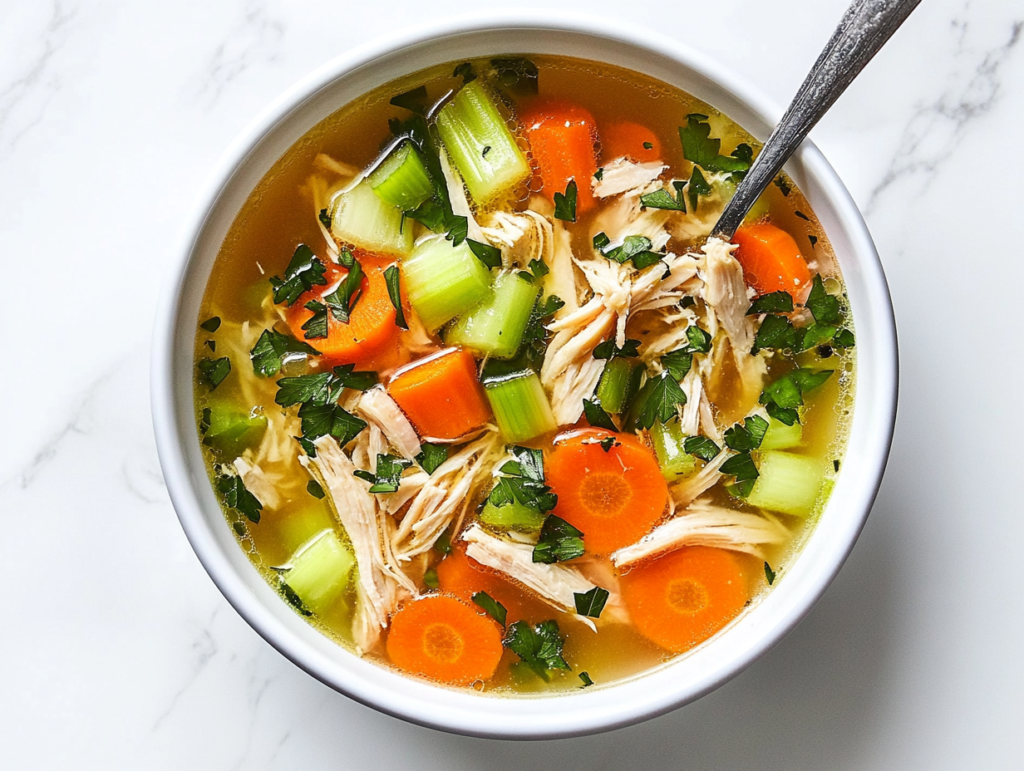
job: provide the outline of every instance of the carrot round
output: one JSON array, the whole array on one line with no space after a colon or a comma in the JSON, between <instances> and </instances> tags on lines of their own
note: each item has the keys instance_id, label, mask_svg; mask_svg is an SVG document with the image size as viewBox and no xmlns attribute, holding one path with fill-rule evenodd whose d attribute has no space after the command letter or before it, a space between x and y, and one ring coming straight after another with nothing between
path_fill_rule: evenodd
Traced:
<instances>
[{"instance_id":1,"label":"carrot round","mask_svg":"<svg viewBox=\"0 0 1024 771\"><path fill-rule=\"evenodd\" d=\"M633 435L614 433L599 429L584 429L574 432L557 444L545 462L545 480L559 499L553 512L583 532L584 543L588 553L605 554L634 543L647 533L664 514L668 496L667 485L652 452ZM606 453L599 441L612 436L616 441Z\"/></svg>"},{"instance_id":2,"label":"carrot round","mask_svg":"<svg viewBox=\"0 0 1024 771\"><path fill-rule=\"evenodd\" d=\"M598 138L594 118L588 110L576 104L540 98L529 105L520 114L533 157L534 185L548 200L553 201L555 192L564 193L570 181L575 180L577 187L576 215L584 214L592 208L595 202L592 190L593 176L597 169L596 143Z\"/></svg>"},{"instance_id":3,"label":"carrot round","mask_svg":"<svg viewBox=\"0 0 1024 771\"><path fill-rule=\"evenodd\" d=\"M551 611L547 606L527 595L517 586L468 557L463 548L456 547L436 567L440 590L471 603L474 593L484 592L505 607L507 612L507 624L522 619L532 620L541 620Z\"/></svg>"},{"instance_id":4,"label":"carrot round","mask_svg":"<svg viewBox=\"0 0 1024 771\"><path fill-rule=\"evenodd\" d=\"M642 635L669 651L680 653L690 649L712 636L738 615L749 598L744 574L735 556L728 551L710 547L695 546L683 548L633 569L620 578L620 589L634 623Z\"/></svg>"},{"instance_id":5,"label":"carrot round","mask_svg":"<svg viewBox=\"0 0 1024 771\"><path fill-rule=\"evenodd\" d=\"M492 677L502 656L502 634L498 624L462 600L447 595L429 595L404 604L392 618L386 645L388 656L394 665L405 672L429 678L449 685L467 685Z\"/></svg>"},{"instance_id":6,"label":"carrot round","mask_svg":"<svg viewBox=\"0 0 1024 771\"><path fill-rule=\"evenodd\" d=\"M601 127L601 138L602 159L606 162L624 156L634 161L642 162L663 160L660 142L652 130L645 126L632 122L619 122Z\"/></svg>"},{"instance_id":7,"label":"carrot round","mask_svg":"<svg viewBox=\"0 0 1024 771\"><path fill-rule=\"evenodd\" d=\"M396 372L387 386L387 391L403 411L421 436L443 439L454 439L487 423L491 415L483 390L478 380L475 360L469 352L461 349L451 348L415 361Z\"/></svg>"},{"instance_id":8,"label":"carrot round","mask_svg":"<svg viewBox=\"0 0 1024 771\"><path fill-rule=\"evenodd\" d=\"M760 294L782 291L790 293L795 300L802 300L811 281L810 271L795 240L787 233L771 223L762 223L739 228L732 239L739 247L735 252L735 256L742 266L746 282Z\"/></svg>"},{"instance_id":9,"label":"carrot round","mask_svg":"<svg viewBox=\"0 0 1024 771\"><path fill-rule=\"evenodd\" d=\"M322 301L323 295L332 293L348 273L347 268L328 262L326 274L327 284L304 293L289 310L287 320L293 335L300 340L304 340L323 354L322 361L328 365L363 362L397 341L400 330L395 323L395 309L388 294L383 270L395 261L357 250L354 255L363 269L362 292L352 312L348 323L340 322L328 311L328 334L326 338L306 339L302 327L314 314L303 306L311 300Z\"/></svg>"}]
</instances>

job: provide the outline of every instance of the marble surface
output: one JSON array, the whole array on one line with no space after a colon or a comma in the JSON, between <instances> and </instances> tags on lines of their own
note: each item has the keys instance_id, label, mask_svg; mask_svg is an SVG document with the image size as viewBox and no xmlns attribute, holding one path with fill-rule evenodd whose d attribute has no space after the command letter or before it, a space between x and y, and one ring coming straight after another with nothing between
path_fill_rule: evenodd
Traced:
<instances>
[{"instance_id":1,"label":"marble surface","mask_svg":"<svg viewBox=\"0 0 1024 771\"><path fill-rule=\"evenodd\" d=\"M668 716L600 737L526 744L459 738L407 725L348 701L290 665L234 614L201 568L177 523L161 479L149 418L148 367L153 306L189 208L216 158L254 115L293 81L339 52L398 25L498 4L444 0L372 4L317 0L158 0L0 0L0 349L7 371L0 384L5 413L0 439L0 560L6 577L0 604L0 769L239 769L342 768L507 769L1020 769L1024 676L1019 549L1024 540L1018 406L1024 372L1018 350L1024 219L1019 216L1020 122L1024 117L1024 1L927 0L812 134L864 210L887 269L902 337L902 400L890 468L865 532L838 580L804 623L755 666L718 691ZM592 1L559 4L647 26L722 58L779 103L786 103L841 14L846 0L725 0L647 5Z\"/></svg>"}]
</instances>

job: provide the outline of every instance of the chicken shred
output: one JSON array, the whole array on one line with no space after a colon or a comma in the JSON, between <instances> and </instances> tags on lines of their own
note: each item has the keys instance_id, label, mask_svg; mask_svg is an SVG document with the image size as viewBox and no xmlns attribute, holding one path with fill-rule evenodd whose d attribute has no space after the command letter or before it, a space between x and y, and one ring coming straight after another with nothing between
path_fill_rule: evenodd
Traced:
<instances>
[{"instance_id":1,"label":"chicken shred","mask_svg":"<svg viewBox=\"0 0 1024 771\"><path fill-rule=\"evenodd\" d=\"M604 198L646 188L657 179L667 167L659 161L637 163L622 157L604 165L601 180L594 185L593 192L599 198Z\"/></svg>"},{"instance_id":2,"label":"chicken shred","mask_svg":"<svg viewBox=\"0 0 1024 771\"><path fill-rule=\"evenodd\" d=\"M357 412L380 429L391 444L403 458L414 459L421 451L420 441L411 423L394 401L380 385L364 392L358 403Z\"/></svg>"}]
</instances>

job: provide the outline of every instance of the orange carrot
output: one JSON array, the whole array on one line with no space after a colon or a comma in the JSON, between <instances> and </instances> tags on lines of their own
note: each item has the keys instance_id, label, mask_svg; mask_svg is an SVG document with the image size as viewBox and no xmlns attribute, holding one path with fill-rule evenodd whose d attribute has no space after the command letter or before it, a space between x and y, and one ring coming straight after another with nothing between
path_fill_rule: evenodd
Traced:
<instances>
[{"instance_id":1,"label":"orange carrot","mask_svg":"<svg viewBox=\"0 0 1024 771\"><path fill-rule=\"evenodd\" d=\"M322 302L323 295L332 293L348 273L347 269L328 261L325 276L327 284L304 293L289 310L287 320L293 334L297 339L306 341L323 354L321 361L328 365L361 362L373 356L397 341L400 330L395 323L395 309L391 303L383 273L384 269L395 262L392 258L383 258L358 250L353 254L363 270L362 293L351 313L348 323L340 322L328 311L328 334L326 338L306 339L302 327L314 314L303 306L311 300Z\"/></svg>"},{"instance_id":2,"label":"orange carrot","mask_svg":"<svg viewBox=\"0 0 1024 771\"><path fill-rule=\"evenodd\" d=\"M555 192L564 193L570 181L575 180L577 187L577 216L582 215L592 208L595 201L592 191L593 176L597 169L596 145L597 133L593 116L583 107L571 103L541 99L530 104L520 115L532 153L534 170L534 189L539 189L548 200L553 201Z\"/></svg>"},{"instance_id":3,"label":"orange carrot","mask_svg":"<svg viewBox=\"0 0 1024 771\"><path fill-rule=\"evenodd\" d=\"M746 282L760 294L787 290L797 302L804 298L811 281L810 272L797 244L789 234L772 224L764 223L739 228L732 239L739 247L734 253L743 268Z\"/></svg>"},{"instance_id":4,"label":"orange carrot","mask_svg":"<svg viewBox=\"0 0 1024 771\"><path fill-rule=\"evenodd\" d=\"M606 162L624 156L634 161L641 162L662 160L662 152L660 142L652 130L640 124L632 122L619 122L602 127L601 134L602 160Z\"/></svg>"},{"instance_id":5,"label":"orange carrot","mask_svg":"<svg viewBox=\"0 0 1024 771\"><path fill-rule=\"evenodd\" d=\"M722 549L700 546L683 548L637 567L620 577L620 588L632 618L641 634L667 650L678 653L691 649L713 635L739 614L748 599L747 583L740 564L734 555Z\"/></svg>"},{"instance_id":6,"label":"orange carrot","mask_svg":"<svg viewBox=\"0 0 1024 771\"><path fill-rule=\"evenodd\" d=\"M454 439L485 424L490 419L491 413L477 377L475 360L468 351L451 348L418 360L396 372L387 386L387 391L404 412L421 436L443 439Z\"/></svg>"},{"instance_id":7,"label":"orange carrot","mask_svg":"<svg viewBox=\"0 0 1024 771\"><path fill-rule=\"evenodd\" d=\"M571 432L564 440L558 442L545 462L545 481L559 498L554 513L585 533L583 538L587 553L605 554L635 542L645 535L664 514L668 496L667 485L652 452L633 435L615 433L599 429L585 429ZM599 441L612 436L616 441L606 453Z\"/></svg>"},{"instance_id":8,"label":"orange carrot","mask_svg":"<svg viewBox=\"0 0 1024 771\"><path fill-rule=\"evenodd\" d=\"M473 593L484 592L505 607L507 612L507 624L522 619L533 621L541 621L550 614L550 608L527 594L521 589L502 576L481 565L467 556L464 549L456 547L437 566L436 570L441 591L454 595L468 602L472 601Z\"/></svg>"},{"instance_id":9,"label":"orange carrot","mask_svg":"<svg viewBox=\"0 0 1024 771\"><path fill-rule=\"evenodd\" d=\"M501 627L480 609L452 596L429 595L405 604L393 615L386 645L389 658L396 667L408 673L419 675L452 685L468 685L479 680L486 680L493 676L503 652Z\"/></svg>"}]
</instances>

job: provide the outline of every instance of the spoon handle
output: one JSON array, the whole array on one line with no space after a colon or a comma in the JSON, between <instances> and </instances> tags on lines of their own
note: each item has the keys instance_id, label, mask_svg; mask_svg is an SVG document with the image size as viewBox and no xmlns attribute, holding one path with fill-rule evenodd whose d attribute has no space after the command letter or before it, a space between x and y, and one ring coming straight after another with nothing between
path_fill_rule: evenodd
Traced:
<instances>
[{"instance_id":1,"label":"spoon handle","mask_svg":"<svg viewBox=\"0 0 1024 771\"><path fill-rule=\"evenodd\" d=\"M817 122L922 0L855 0L848 9L781 120L775 128L721 216L712 234L728 240L732 237L750 208Z\"/></svg>"}]
</instances>

